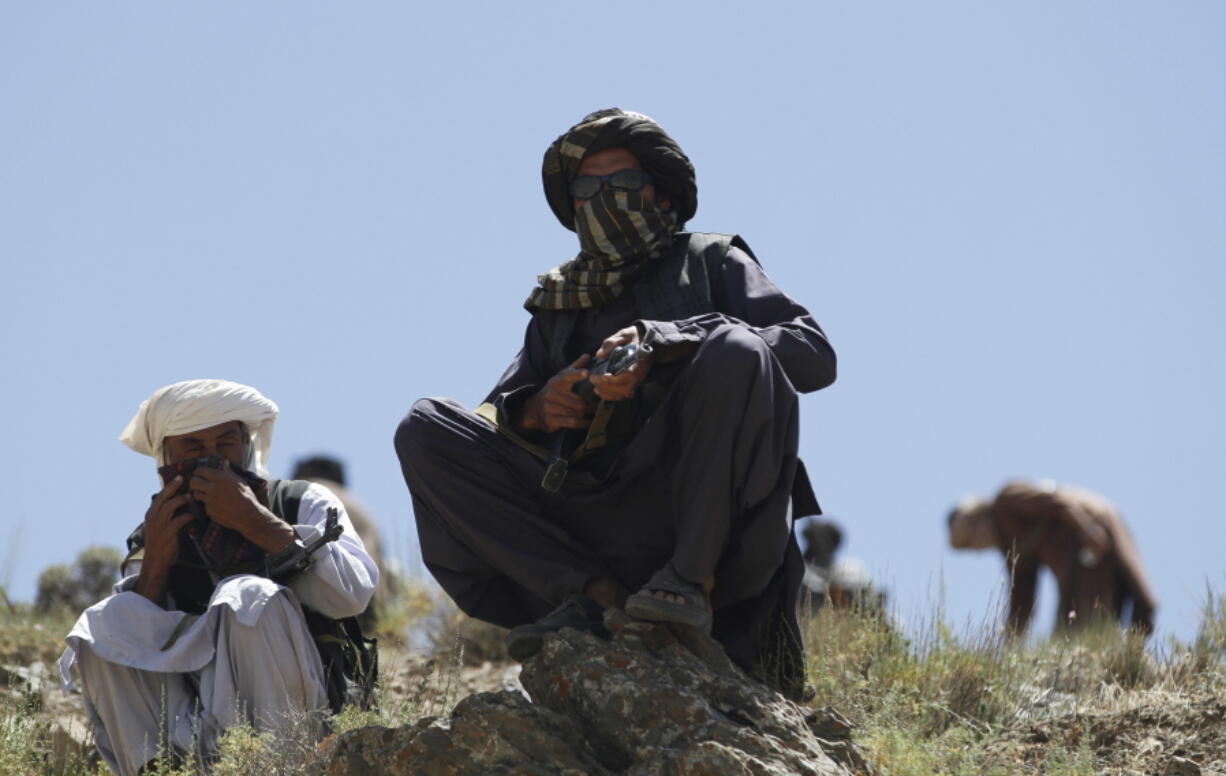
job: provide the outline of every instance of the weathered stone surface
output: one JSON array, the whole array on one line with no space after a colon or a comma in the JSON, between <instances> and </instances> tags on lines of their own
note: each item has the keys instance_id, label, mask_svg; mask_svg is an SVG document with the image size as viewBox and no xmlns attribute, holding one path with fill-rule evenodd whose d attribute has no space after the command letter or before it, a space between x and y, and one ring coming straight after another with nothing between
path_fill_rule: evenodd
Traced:
<instances>
[{"instance_id":1,"label":"weathered stone surface","mask_svg":"<svg viewBox=\"0 0 1226 776\"><path fill-rule=\"evenodd\" d=\"M719 645L702 635L635 621L613 612L605 621L614 635L611 642L568 629L548 638L541 652L525 664L520 679L533 701L515 692L476 694L460 702L449 719L428 718L400 729L368 728L347 733L334 742L326 772L330 776L372 773L407 774L625 774L629 776L726 776L730 774L804 774L810 776L844 776L871 772L850 740L850 724L832 710L803 709L746 676L727 659Z\"/></svg>"},{"instance_id":2,"label":"weathered stone surface","mask_svg":"<svg viewBox=\"0 0 1226 776\"><path fill-rule=\"evenodd\" d=\"M585 746L582 731L574 722L546 708L530 702L517 692L477 693L461 701L447 720L431 716L403 728L368 727L341 735L332 748L325 772L328 776L366 776L373 773L406 776L429 773L444 776L491 774L530 776L550 774L576 776L591 774L598 776L608 773Z\"/></svg>"}]
</instances>

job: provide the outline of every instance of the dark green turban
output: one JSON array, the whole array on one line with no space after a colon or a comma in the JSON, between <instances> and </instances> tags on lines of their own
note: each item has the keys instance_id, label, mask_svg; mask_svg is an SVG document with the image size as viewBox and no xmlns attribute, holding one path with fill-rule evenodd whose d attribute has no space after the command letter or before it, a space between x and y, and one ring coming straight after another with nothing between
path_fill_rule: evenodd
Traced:
<instances>
[{"instance_id":1,"label":"dark green turban","mask_svg":"<svg viewBox=\"0 0 1226 776\"><path fill-rule=\"evenodd\" d=\"M591 113L553 142L545 153L542 169L542 176L547 202L563 226L574 231L575 211L568 187L575 177L583 158L589 154L610 148L622 147L633 153L653 179L655 188L670 199L680 229L694 214L698 205L694 166L675 141L652 119L642 114L611 108Z\"/></svg>"}]
</instances>

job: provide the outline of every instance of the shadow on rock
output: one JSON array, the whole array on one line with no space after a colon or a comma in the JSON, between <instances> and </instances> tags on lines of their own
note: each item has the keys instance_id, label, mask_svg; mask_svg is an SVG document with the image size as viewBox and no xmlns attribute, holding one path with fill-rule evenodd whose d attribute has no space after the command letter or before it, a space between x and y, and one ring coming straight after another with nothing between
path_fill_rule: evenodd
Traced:
<instances>
[{"instance_id":1,"label":"shadow on rock","mask_svg":"<svg viewBox=\"0 0 1226 776\"><path fill-rule=\"evenodd\" d=\"M809 774L815 776L847 776L873 773L850 740L851 725L834 711L802 708L743 674L707 636L631 619L618 611L609 611L605 621L613 635L611 642L569 629L548 637L540 653L525 663L520 678L532 701L517 692L479 693L462 700L447 719L431 717L401 728L370 727L349 732L333 740L321 771L331 776L366 774L626 774L630 776L725 774Z\"/></svg>"}]
</instances>

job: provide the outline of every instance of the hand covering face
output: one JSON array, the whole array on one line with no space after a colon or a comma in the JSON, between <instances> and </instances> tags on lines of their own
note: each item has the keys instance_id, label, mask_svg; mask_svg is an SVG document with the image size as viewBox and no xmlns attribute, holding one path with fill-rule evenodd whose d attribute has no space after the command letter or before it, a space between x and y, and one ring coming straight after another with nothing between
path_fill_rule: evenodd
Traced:
<instances>
[{"instance_id":1,"label":"hand covering face","mask_svg":"<svg viewBox=\"0 0 1226 776\"><path fill-rule=\"evenodd\" d=\"M166 437L189 433L232 421L241 421L250 435L247 460L243 466L262 477L269 476L265 467L271 444L272 427L278 412L278 406L253 388L226 380L197 379L180 382L159 389L143 402L118 439L136 452L154 457L159 467L167 464L163 442Z\"/></svg>"}]
</instances>

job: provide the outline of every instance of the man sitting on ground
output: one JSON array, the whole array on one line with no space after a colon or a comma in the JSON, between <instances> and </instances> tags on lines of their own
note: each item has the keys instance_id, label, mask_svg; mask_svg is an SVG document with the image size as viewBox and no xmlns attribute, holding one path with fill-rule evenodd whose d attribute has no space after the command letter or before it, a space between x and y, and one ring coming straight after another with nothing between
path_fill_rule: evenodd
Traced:
<instances>
[{"instance_id":1,"label":"man sitting on ground","mask_svg":"<svg viewBox=\"0 0 1226 776\"><path fill-rule=\"evenodd\" d=\"M159 755L209 757L223 729L242 722L279 735L335 705L336 670L323 664L309 622L323 626L363 611L378 581L379 571L365 551L338 499L321 486L267 479L266 465L277 407L253 388L222 380L191 380L161 388L143 403L119 439L132 450L156 458L163 481L129 546L143 548L112 596L84 611L67 637L68 647L60 662L61 677L69 684L74 663L80 671L86 711L92 723L99 753L115 773L133 776ZM322 537L330 513L344 531L308 556L303 545Z\"/></svg>"}]
</instances>

